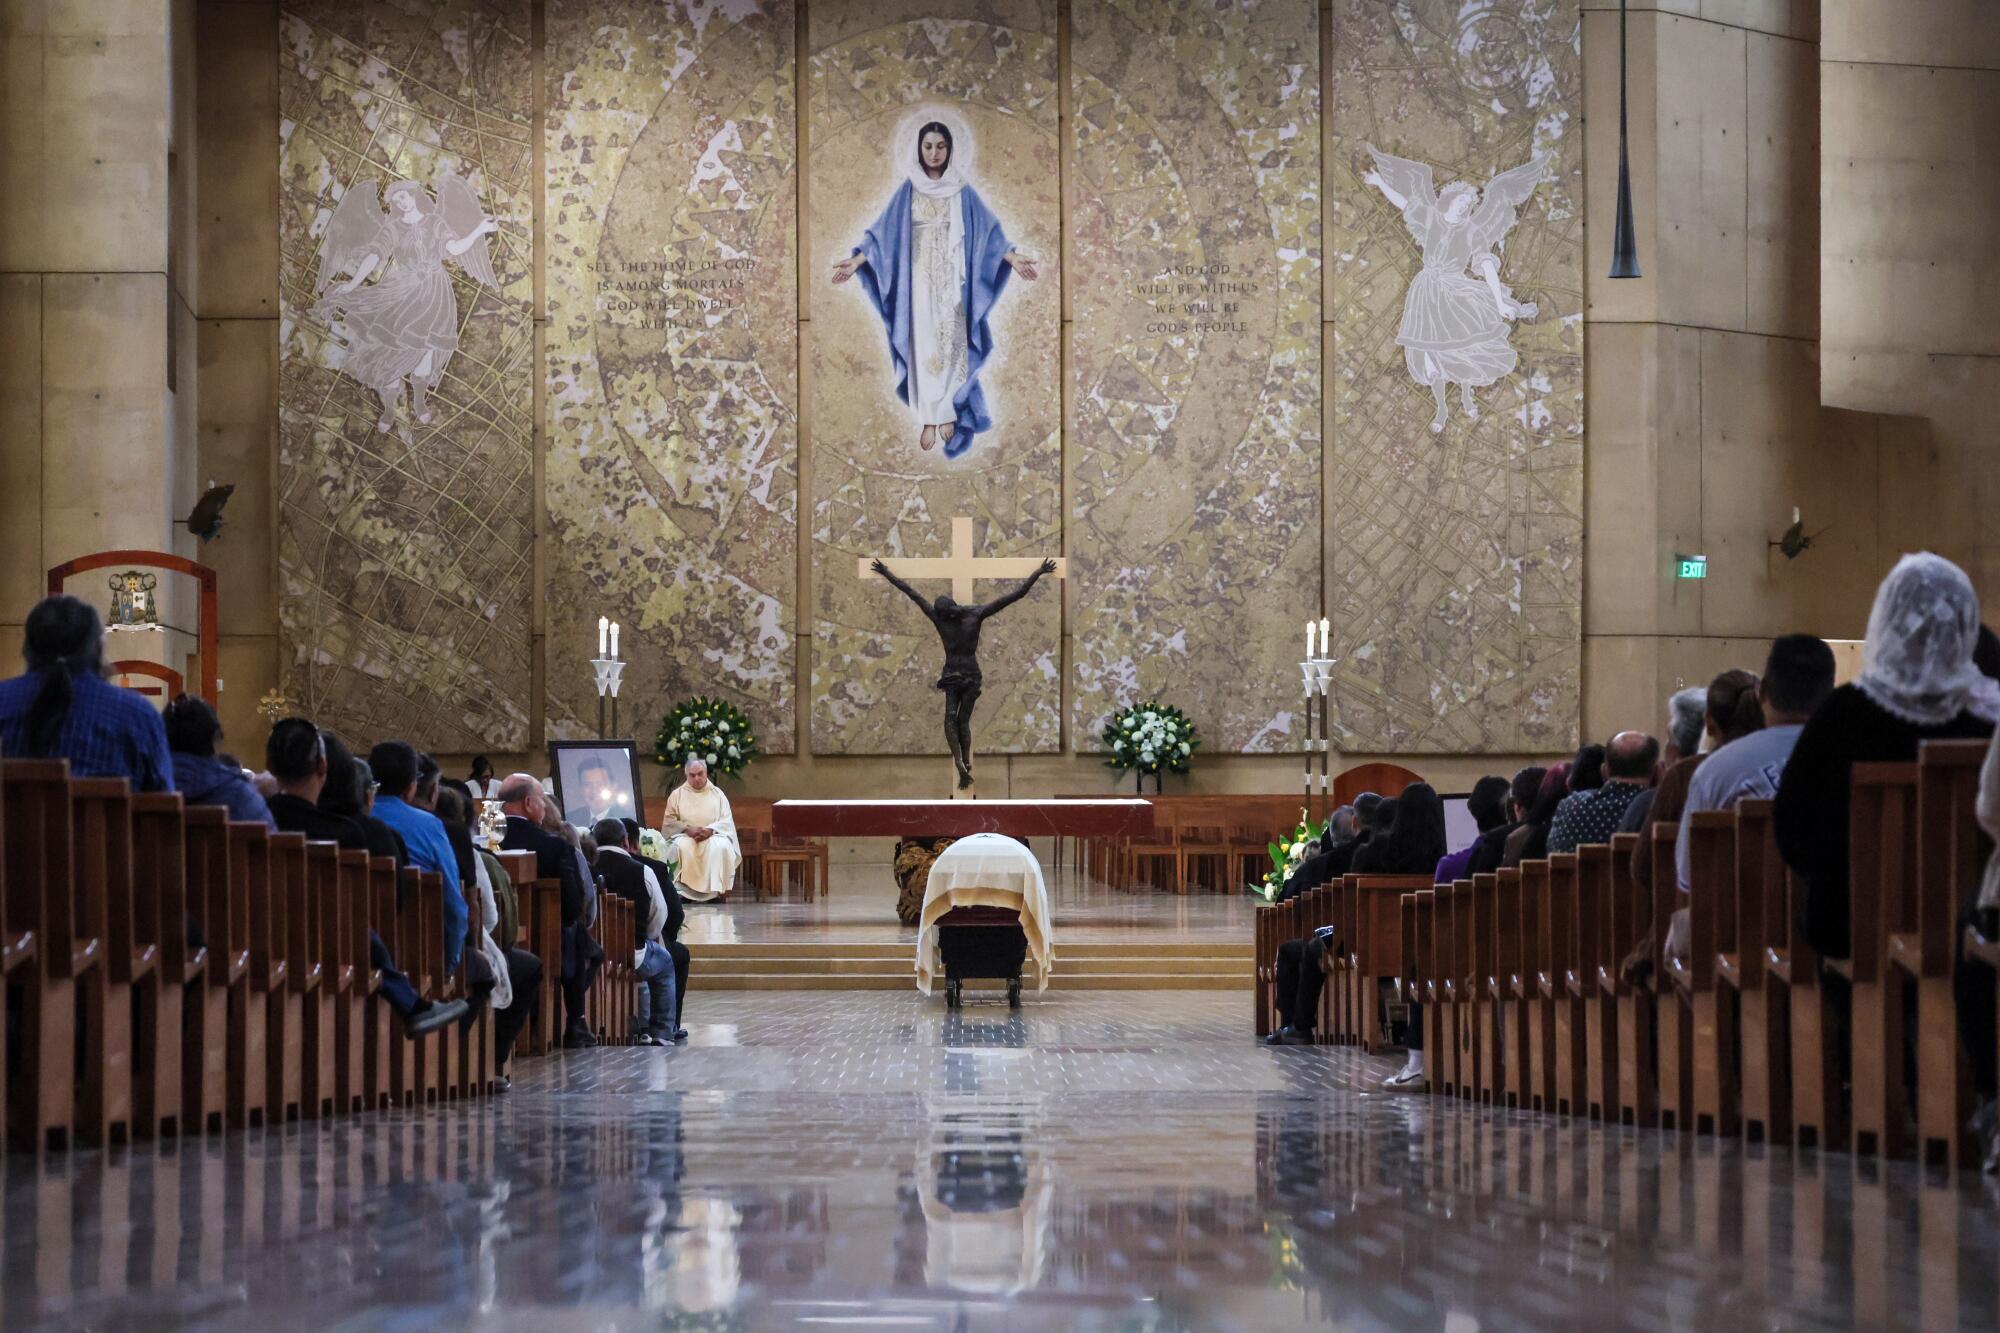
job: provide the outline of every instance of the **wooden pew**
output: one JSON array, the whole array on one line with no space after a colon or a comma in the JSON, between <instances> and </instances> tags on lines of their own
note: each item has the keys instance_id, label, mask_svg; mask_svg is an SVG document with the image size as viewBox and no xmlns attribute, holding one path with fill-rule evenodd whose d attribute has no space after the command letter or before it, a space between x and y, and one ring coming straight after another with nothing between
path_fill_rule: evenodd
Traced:
<instances>
[{"instance_id":1,"label":"wooden pew","mask_svg":"<svg viewBox=\"0 0 2000 1333\"><path fill-rule=\"evenodd\" d=\"M1521 886L1523 995L1525 1014L1523 1038L1526 1045L1523 1108L1554 1114L1556 1110L1555 1047L1555 1016L1562 952L1556 943L1555 906L1550 900L1550 866L1546 858L1525 862L1509 873L1518 874Z\"/></svg>"},{"instance_id":2,"label":"wooden pew","mask_svg":"<svg viewBox=\"0 0 2000 1333\"><path fill-rule=\"evenodd\" d=\"M1684 992L1691 1016L1693 1121L1688 1127L1698 1133L1733 1136L1740 1132L1735 990L1721 982L1719 962L1724 953L1735 955L1734 925L1736 916L1737 820L1733 811L1690 812L1690 891L1685 900L1689 915L1689 958L1685 967L1675 967L1676 989Z\"/></svg>"},{"instance_id":3,"label":"wooden pew","mask_svg":"<svg viewBox=\"0 0 2000 1333\"><path fill-rule=\"evenodd\" d=\"M1404 954L1404 895L1430 887L1430 876L1364 876L1349 877L1344 918L1346 924L1348 997L1344 1010L1345 1040L1362 1045L1369 1054L1379 1054L1391 1040L1381 1001L1385 985L1398 975Z\"/></svg>"},{"instance_id":4,"label":"wooden pew","mask_svg":"<svg viewBox=\"0 0 2000 1333\"><path fill-rule=\"evenodd\" d=\"M1496 1042L1501 1073L1496 1100L1509 1108L1526 1108L1530 1102L1530 999L1534 980L1529 960L1532 915L1520 869L1506 867L1495 874L1495 1009L1502 1017Z\"/></svg>"},{"instance_id":5,"label":"wooden pew","mask_svg":"<svg viewBox=\"0 0 2000 1333\"><path fill-rule=\"evenodd\" d=\"M32 940L35 946L23 977L20 1029L23 1079L8 1088L14 1099L7 1120L17 1145L37 1151L69 1147L78 1128L76 1047L79 988L102 961L103 935L88 933L99 916L94 906L80 903L73 887L74 832L67 763L60 760L8 760L0 768L9 837L5 850L9 885L10 934ZM95 1034L84 1032L85 1051L98 1050Z\"/></svg>"},{"instance_id":6,"label":"wooden pew","mask_svg":"<svg viewBox=\"0 0 2000 1333\"><path fill-rule=\"evenodd\" d=\"M1898 931L1889 938L1889 957L1917 988L1917 1066L1919 1150L1926 1161L1954 1169L1977 1162L1978 1143L1965 1129L1974 1107L1970 1076L1958 1031L1953 976L1960 913L1979 888L1991 844L1977 824L1976 805L1981 766L1988 746L1984 741L1928 741L1919 754L1916 827L1917 873L1915 932Z\"/></svg>"},{"instance_id":7,"label":"wooden pew","mask_svg":"<svg viewBox=\"0 0 2000 1333\"><path fill-rule=\"evenodd\" d=\"M265 1125L272 1112L268 1099L267 1063L271 1058L268 1024L272 995L286 984L282 948L273 948L273 932L282 930L282 896L272 892L272 831L262 824L230 821L226 826L228 911L224 947L247 958L247 967L241 987L232 989L228 1010L227 1083L227 1121L233 1129Z\"/></svg>"},{"instance_id":8,"label":"wooden pew","mask_svg":"<svg viewBox=\"0 0 2000 1333\"><path fill-rule=\"evenodd\" d=\"M229 1014L232 994L242 994L249 966L248 950L234 945L231 921L233 909L227 812L219 807L187 807L184 814L186 881L193 912L208 949L205 966L184 995L185 1017L183 1049L182 1134L222 1130L228 1109Z\"/></svg>"},{"instance_id":9,"label":"wooden pew","mask_svg":"<svg viewBox=\"0 0 2000 1333\"><path fill-rule=\"evenodd\" d=\"M1612 937L1613 874L1609 844L1586 844L1576 849L1576 890L1577 986L1573 992L1579 1003L1586 1036L1585 1112L1594 1120L1618 1124L1619 1061L1616 971L1623 956Z\"/></svg>"},{"instance_id":10,"label":"wooden pew","mask_svg":"<svg viewBox=\"0 0 2000 1333\"><path fill-rule=\"evenodd\" d=\"M78 985L84 1007L81 1022L86 1038L80 1071L79 1139L92 1144L128 1143L132 1135L133 986L150 972L157 952L135 941L131 796L124 779L71 779L74 889L81 926L103 940L102 961Z\"/></svg>"},{"instance_id":11,"label":"wooden pew","mask_svg":"<svg viewBox=\"0 0 2000 1333\"><path fill-rule=\"evenodd\" d=\"M1735 987L1741 1056L1740 1077L1743 1134L1749 1143L1790 1143L1791 1063L1789 993L1783 979L1773 973L1772 960L1783 955L1789 943L1787 872L1778 853L1770 800L1741 801L1736 808L1737 896L1736 955L1718 958L1718 974Z\"/></svg>"},{"instance_id":12,"label":"wooden pew","mask_svg":"<svg viewBox=\"0 0 2000 1333\"><path fill-rule=\"evenodd\" d=\"M389 1007L377 997L382 977L372 962L371 935L375 918L375 862L364 850L342 850L337 857L343 912L338 944L343 970L348 972L344 1001L336 1009L334 1038L336 1102L344 1113L386 1108L390 1097Z\"/></svg>"},{"instance_id":13,"label":"wooden pew","mask_svg":"<svg viewBox=\"0 0 2000 1333\"><path fill-rule=\"evenodd\" d=\"M1574 853L1559 853L1548 858L1544 900L1550 960L1553 1041L1554 1111L1561 1116L1587 1115L1588 1098L1587 1017L1584 1003L1583 966L1577 885L1577 859Z\"/></svg>"},{"instance_id":14,"label":"wooden pew","mask_svg":"<svg viewBox=\"0 0 2000 1333\"><path fill-rule=\"evenodd\" d=\"M340 946L345 914L338 845L330 842L312 842L307 845L305 902L292 920L293 982L301 1003L300 1065L301 1069L300 1111L306 1118L320 1119L336 1114L339 1091L335 1074L337 1014L353 975ZM300 967L299 959L310 960Z\"/></svg>"},{"instance_id":15,"label":"wooden pew","mask_svg":"<svg viewBox=\"0 0 2000 1333\"><path fill-rule=\"evenodd\" d=\"M1472 982L1477 1000L1476 1046L1480 1054L1475 1099L1487 1105L1503 1105L1505 1084L1502 1040L1503 1022L1501 1017L1506 996L1502 980L1504 970L1500 960L1500 906L1497 875L1480 873L1469 880L1472 896Z\"/></svg>"},{"instance_id":16,"label":"wooden pew","mask_svg":"<svg viewBox=\"0 0 2000 1333\"><path fill-rule=\"evenodd\" d=\"M1914 763L1860 763L1853 765L1850 853L1851 958L1836 968L1851 979L1852 1143L1854 1153L1897 1158L1912 1155L1911 1113L1904 1082L1905 1029L1902 996L1903 973L1890 962L1890 937L1917 933L1915 838L1917 767Z\"/></svg>"},{"instance_id":17,"label":"wooden pew","mask_svg":"<svg viewBox=\"0 0 2000 1333\"><path fill-rule=\"evenodd\" d=\"M1657 956L1652 974L1656 1023L1655 1055L1658 1123L1662 1129L1686 1130L1693 1124L1693 1024L1691 1007L1684 999L1682 987L1664 956L1672 915L1681 905L1675 856L1678 824L1661 823L1650 826L1653 938Z\"/></svg>"},{"instance_id":18,"label":"wooden pew","mask_svg":"<svg viewBox=\"0 0 2000 1333\"><path fill-rule=\"evenodd\" d=\"M269 839L271 919L260 935L269 956L268 967L279 973L267 992L266 1037L268 1045L265 1102L270 1120L277 1125L304 1118L305 993L317 987L320 971L309 947L311 915L308 881L308 845L302 833L273 833Z\"/></svg>"},{"instance_id":19,"label":"wooden pew","mask_svg":"<svg viewBox=\"0 0 2000 1333\"><path fill-rule=\"evenodd\" d=\"M1438 893L1434 887L1413 894L1414 926L1412 969L1416 982L1409 989L1410 995L1421 1003L1426 1055L1426 1081L1433 1092L1439 1092L1443 1054L1442 1017L1439 1001L1442 993L1438 970Z\"/></svg>"},{"instance_id":20,"label":"wooden pew","mask_svg":"<svg viewBox=\"0 0 2000 1333\"><path fill-rule=\"evenodd\" d=\"M1633 853L1641 845L1639 834L1617 834L1610 843L1611 941L1612 957L1610 974L1617 1016L1618 1076L1617 1096L1619 1124L1650 1127L1658 1123L1657 1055L1654 1044L1656 1027L1655 992L1650 984L1635 986L1624 978L1619 965L1652 928L1653 905L1650 896L1631 872Z\"/></svg>"},{"instance_id":21,"label":"wooden pew","mask_svg":"<svg viewBox=\"0 0 2000 1333\"><path fill-rule=\"evenodd\" d=\"M1422 927L1419 923L1422 913L1416 892L1406 892L1400 896L1398 904L1402 924L1400 933L1402 947L1396 982L1399 998L1406 1004L1421 1001L1420 987L1423 975L1420 934Z\"/></svg>"},{"instance_id":22,"label":"wooden pew","mask_svg":"<svg viewBox=\"0 0 2000 1333\"><path fill-rule=\"evenodd\" d=\"M155 962L136 982L139 1000L134 1031L133 1132L145 1138L202 1132L201 1117L183 1109L186 1061L199 1058L199 1048L188 1048L188 1001L201 1002L199 987L210 956L206 946L189 947L187 925L190 913L185 814L180 796L170 793L143 793L132 796L134 925L135 947L152 947Z\"/></svg>"}]
</instances>

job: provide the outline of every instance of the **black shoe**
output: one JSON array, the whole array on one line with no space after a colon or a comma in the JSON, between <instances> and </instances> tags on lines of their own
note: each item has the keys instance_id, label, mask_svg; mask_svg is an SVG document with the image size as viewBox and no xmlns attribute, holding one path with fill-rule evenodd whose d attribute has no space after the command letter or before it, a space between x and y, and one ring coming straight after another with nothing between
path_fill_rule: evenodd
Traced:
<instances>
[{"instance_id":1,"label":"black shoe","mask_svg":"<svg viewBox=\"0 0 2000 1333\"><path fill-rule=\"evenodd\" d=\"M489 1085L489 1093L495 1095L503 1094L512 1090L511 1078L503 1073L495 1076Z\"/></svg>"},{"instance_id":2,"label":"black shoe","mask_svg":"<svg viewBox=\"0 0 2000 1333\"><path fill-rule=\"evenodd\" d=\"M561 1043L564 1049L585 1049L595 1047L599 1044L595 1036L580 1026L566 1032Z\"/></svg>"},{"instance_id":3,"label":"black shoe","mask_svg":"<svg viewBox=\"0 0 2000 1333\"><path fill-rule=\"evenodd\" d=\"M1263 1044L1270 1046L1278 1046L1284 1044L1285 1035L1291 1031L1291 1027L1281 1027L1274 1030L1263 1039Z\"/></svg>"},{"instance_id":4,"label":"black shoe","mask_svg":"<svg viewBox=\"0 0 2000 1333\"><path fill-rule=\"evenodd\" d=\"M1311 1031L1303 1031L1293 1028L1286 1028L1282 1034L1280 1044L1290 1046L1308 1046L1316 1044L1316 1034Z\"/></svg>"},{"instance_id":5,"label":"black shoe","mask_svg":"<svg viewBox=\"0 0 2000 1333\"><path fill-rule=\"evenodd\" d=\"M412 1039L424 1036L464 1017L469 1011L469 1007L464 1000L453 1000L442 1004L434 1003L409 1015L404 1022L405 1036Z\"/></svg>"},{"instance_id":6,"label":"black shoe","mask_svg":"<svg viewBox=\"0 0 2000 1333\"><path fill-rule=\"evenodd\" d=\"M672 1034L672 1040L678 1042L689 1040L689 1031L684 1027L677 1027Z\"/></svg>"}]
</instances>

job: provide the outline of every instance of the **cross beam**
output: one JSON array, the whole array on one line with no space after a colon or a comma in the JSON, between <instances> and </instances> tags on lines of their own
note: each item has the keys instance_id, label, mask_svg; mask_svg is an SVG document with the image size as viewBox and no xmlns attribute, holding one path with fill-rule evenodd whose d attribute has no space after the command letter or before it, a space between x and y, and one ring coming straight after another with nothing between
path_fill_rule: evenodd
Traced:
<instances>
[{"instance_id":1,"label":"cross beam","mask_svg":"<svg viewBox=\"0 0 2000 1333\"><path fill-rule=\"evenodd\" d=\"M973 555L973 518L965 516L952 518L952 555L944 558L882 558L882 563L896 575L908 581L950 579L952 584L951 596L956 601L969 604L975 601L974 580L1022 579L1034 573L1043 561L1038 557L1000 558L978 558ZM858 573L865 578L871 575L872 557L858 559ZM1066 560L1058 558L1054 575L1058 579L1066 577Z\"/></svg>"}]
</instances>

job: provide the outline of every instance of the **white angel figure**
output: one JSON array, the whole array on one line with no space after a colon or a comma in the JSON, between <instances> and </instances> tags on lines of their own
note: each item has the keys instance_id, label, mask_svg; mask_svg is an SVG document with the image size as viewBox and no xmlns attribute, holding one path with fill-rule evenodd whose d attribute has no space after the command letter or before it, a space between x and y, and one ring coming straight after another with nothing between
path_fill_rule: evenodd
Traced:
<instances>
[{"instance_id":1,"label":"white angel figure","mask_svg":"<svg viewBox=\"0 0 2000 1333\"><path fill-rule=\"evenodd\" d=\"M1519 358L1509 342L1512 320L1535 318L1537 305L1518 301L1500 280L1498 246L1515 224L1519 206L1530 197L1545 171L1548 159L1540 155L1491 179L1483 191L1465 181L1452 181L1434 196L1431 166L1385 154L1368 146L1377 168L1362 177L1397 207L1423 255L1422 267L1409 286L1397 339L1413 377L1432 392L1437 408L1429 429L1442 433L1448 416L1447 385L1458 384L1465 413L1478 416L1473 388L1492 384L1513 370Z\"/></svg>"},{"instance_id":2,"label":"white angel figure","mask_svg":"<svg viewBox=\"0 0 2000 1333\"><path fill-rule=\"evenodd\" d=\"M347 345L340 369L378 394L384 407L376 429L386 434L395 424L405 379L411 384L411 413L419 424L432 420L427 396L438 384L459 343L457 303L445 261L453 258L476 282L497 287L485 236L498 230L469 185L448 170L439 177L436 202L420 184L406 179L389 185L383 196L389 212L378 206L375 181L358 182L346 191L327 225L316 277L315 294L323 297L313 309Z\"/></svg>"}]
</instances>

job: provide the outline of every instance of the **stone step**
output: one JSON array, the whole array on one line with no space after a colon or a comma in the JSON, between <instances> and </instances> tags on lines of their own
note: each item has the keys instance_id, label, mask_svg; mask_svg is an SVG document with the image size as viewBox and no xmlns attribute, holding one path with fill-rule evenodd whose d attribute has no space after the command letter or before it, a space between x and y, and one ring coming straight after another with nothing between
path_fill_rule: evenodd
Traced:
<instances>
[{"instance_id":1,"label":"stone step","mask_svg":"<svg viewBox=\"0 0 2000 1333\"><path fill-rule=\"evenodd\" d=\"M914 973L907 969L885 973L832 974L828 973L695 975L690 982L690 991L697 995L700 990L727 991L893 990L914 988ZM1050 979L1050 990L1250 990L1252 978L1246 973L1153 974L1128 972L1091 975L1064 975L1060 973ZM968 981L968 989L1004 989L1003 982Z\"/></svg>"},{"instance_id":2,"label":"stone step","mask_svg":"<svg viewBox=\"0 0 2000 1333\"><path fill-rule=\"evenodd\" d=\"M799 959L820 958L911 958L915 939L895 941L837 942L815 941L689 942L690 955L696 959L773 958ZM1254 943L1247 941L1142 943L1138 942L1067 942L1058 937L1058 955L1065 958L1146 958L1250 960L1254 955Z\"/></svg>"},{"instance_id":3,"label":"stone step","mask_svg":"<svg viewBox=\"0 0 2000 1333\"><path fill-rule=\"evenodd\" d=\"M907 973L914 969L914 950L908 950L895 957L760 957L736 956L708 959L693 954L696 971L703 977L738 975L852 975L898 970ZM1149 973L1162 976L1210 973L1229 975L1248 974L1249 960L1228 958L1159 958L1142 955L1079 957L1059 948L1057 952L1058 972L1068 975L1092 975L1126 973Z\"/></svg>"}]
</instances>

